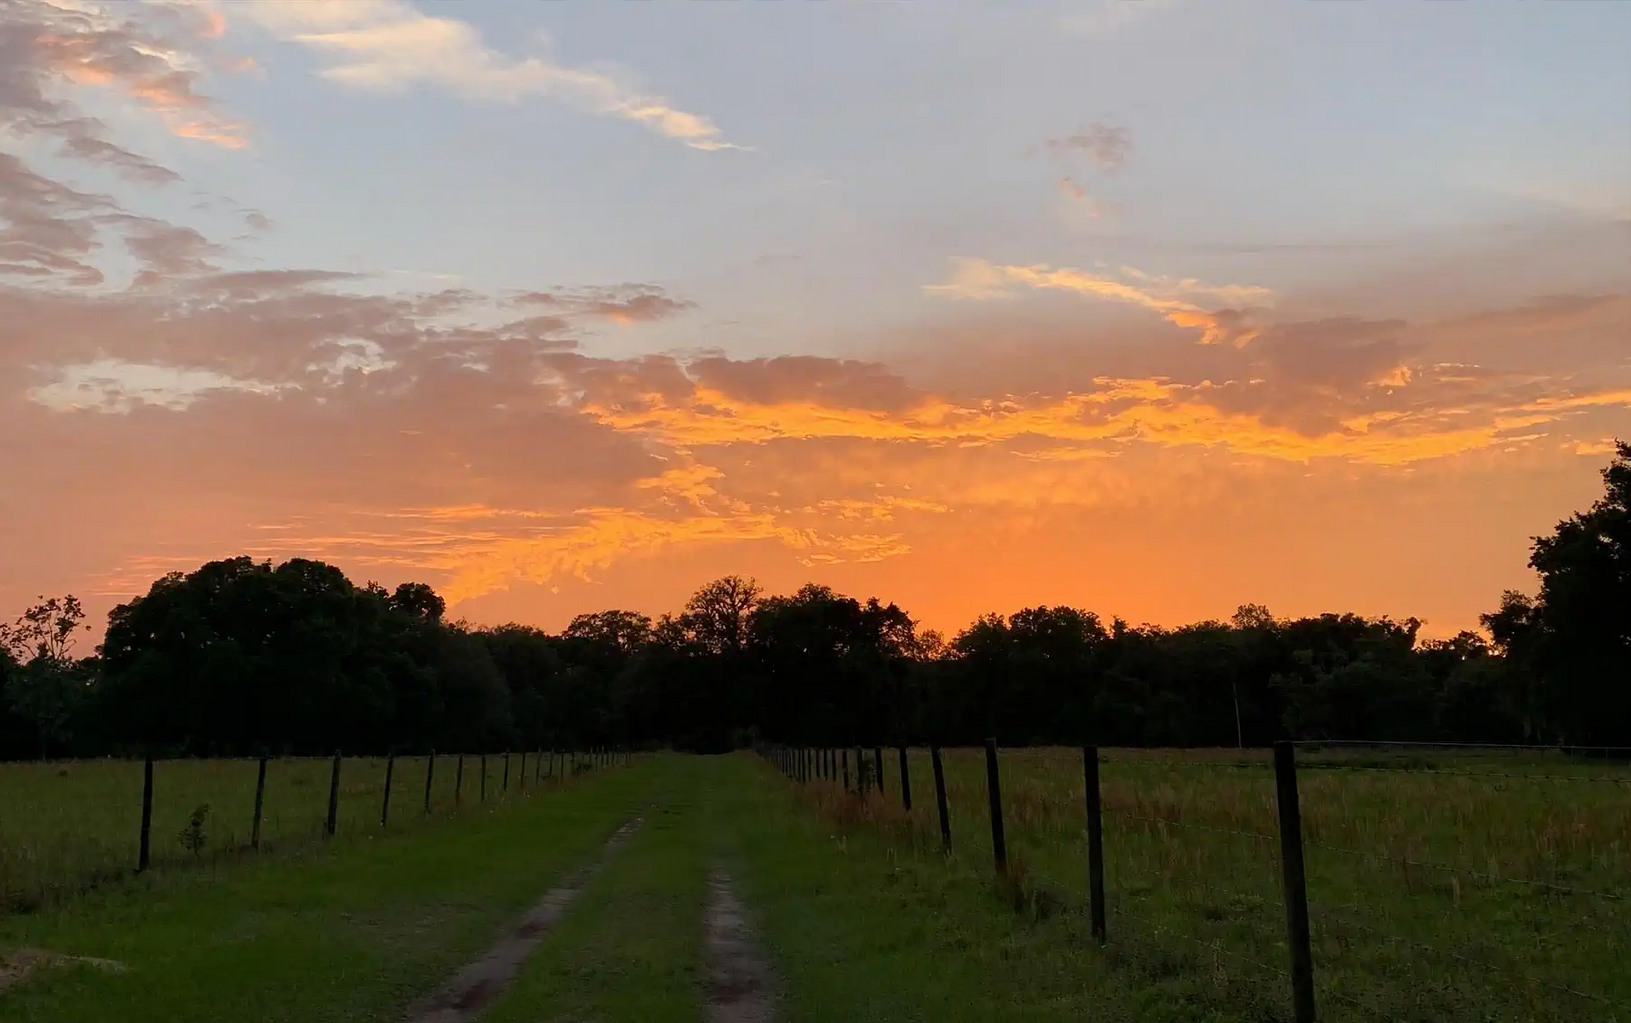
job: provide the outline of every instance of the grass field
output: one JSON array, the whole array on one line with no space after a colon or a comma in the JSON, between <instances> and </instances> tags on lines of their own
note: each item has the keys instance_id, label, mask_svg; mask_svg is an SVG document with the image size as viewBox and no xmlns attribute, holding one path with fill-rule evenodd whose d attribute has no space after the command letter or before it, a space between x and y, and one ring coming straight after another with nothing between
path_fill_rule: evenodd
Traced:
<instances>
[{"instance_id":1,"label":"grass field","mask_svg":"<svg viewBox=\"0 0 1631 1023\"><path fill-rule=\"evenodd\" d=\"M28 910L78 893L88 886L128 876L137 864L144 770L139 760L85 761L0 764L0 910ZM258 767L257 760L192 760L156 761L150 847L154 869L198 866L247 847L251 838ZM311 845L323 838L331 780L332 758L277 758L268 761L261 833L261 850L274 853ZM385 759L347 758L342 761L336 834L366 837L380 834L387 764ZM389 827L394 830L414 826L424 819L428 757L398 757L393 765ZM436 757L429 817L440 818L456 812L457 756ZM521 754L513 754L506 793L503 755L486 757L486 798L489 802L523 791ZM481 757L465 757L461 806L481 805ZM201 848L193 851L182 837L194 812L204 807ZM537 756L527 756L525 786L532 788ZM552 768L558 778L562 763L557 757Z\"/></svg>"},{"instance_id":2,"label":"grass field","mask_svg":"<svg viewBox=\"0 0 1631 1023\"><path fill-rule=\"evenodd\" d=\"M1019 1020L1054 1023L1090 1018L1131 1023L1245 1019L1192 1013L1176 980L1153 984L1119 969L1088 943L1075 917L1034 920L1001 905L987 876L950 868L937 853L898 849L876 833L837 834L767 765L739 754L731 757L654 757L574 786L372 842L333 844L310 855L228 861L212 872L172 872L41 912L0 921L0 949L34 948L119 962L119 973L87 966L41 970L0 994L2 1023L285 1021L398 1023L407 1004L471 958L533 898L588 859L620 821L639 813L646 823L539 946L514 987L479 1017L485 1023L568 1021L702 1023L707 979L702 945L704 880L713 865L728 867L776 972L777 1019L798 1023Z\"/></svg>"},{"instance_id":3,"label":"grass field","mask_svg":"<svg viewBox=\"0 0 1631 1023\"><path fill-rule=\"evenodd\" d=\"M1299 776L1317 990L1323 1019L1526 1020L1631 1020L1631 972L1623 968L1631 927L1631 770L1540 756L1444 751L1387 755L1346 750L1302 752ZM1273 772L1266 754L1208 751L1106 751L1101 768L1110 958L1155 978L1174 973L1210 979L1204 1002L1240 1008L1250 1018L1281 1018L1290 1000ZM1084 782L1079 750L1008 750L1001 753L1005 828L1015 894L1033 913L1081 912L1087 896ZM928 754L910 753L915 810L901 812L895 753L885 752L885 793L859 805L825 782L807 795L829 819L869 826L914 849L937 848L939 835ZM983 750L947 750L944 755L953 830L952 868L990 872L992 860Z\"/></svg>"},{"instance_id":4,"label":"grass field","mask_svg":"<svg viewBox=\"0 0 1631 1023\"><path fill-rule=\"evenodd\" d=\"M615 828L644 805L657 771L633 768L607 771L554 790L518 797L387 837L317 846L296 855L223 860L209 869L160 872L29 914L0 917L0 950L37 949L72 958L65 968L40 969L0 993L0 1021L213 1023L220 1020L329 1021L395 1020L407 1003L487 946L501 929L563 874L591 857ZM117 972L75 964L79 958L119 963Z\"/></svg>"},{"instance_id":5,"label":"grass field","mask_svg":"<svg viewBox=\"0 0 1631 1023\"><path fill-rule=\"evenodd\" d=\"M289 856L225 857L202 869L162 870L0 922L0 962L20 948L120 963L117 973L63 958L8 987L0 975L0 1023L239 1020L398 1023L405 1006L472 958L563 876L598 857L606 836L634 815L645 821L539 943L513 987L480 1015L484 1023L555 1021L703 1021L708 983L703 918L708 870L727 869L774 969L778 1020L806 1023L901 1020L1147 1023L1258 1023L1291 1019L1276 850L1273 787L1268 765L1231 754L1111 753L1103 764L1110 943L1100 949L1086 922L1080 755L1064 750L1005 752L1003 775L1013 881L992 876L981 753L948 751L955 853L941 855L927 756L912 759L915 812L903 815L892 756L884 795L861 803L831 785L793 785L755 757L647 756L629 766L359 840L312 844ZM1609 1003L1523 982L1524 973L1614 1002L1626 997L1618 950L1626 947L1626 872L1626 788L1609 767L1462 757L1412 760L1409 774L1381 769L1398 763L1310 754L1301 773L1321 1020L1527 1021L1631 1019ZM1487 880L1483 874L1595 888L1601 897ZM1458 869L1433 872L1397 859L1401 853ZM1332 852L1326 847L1391 853L1392 861ZM1406 942L1436 946L1465 959L1434 957Z\"/></svg>"}]
</instances>

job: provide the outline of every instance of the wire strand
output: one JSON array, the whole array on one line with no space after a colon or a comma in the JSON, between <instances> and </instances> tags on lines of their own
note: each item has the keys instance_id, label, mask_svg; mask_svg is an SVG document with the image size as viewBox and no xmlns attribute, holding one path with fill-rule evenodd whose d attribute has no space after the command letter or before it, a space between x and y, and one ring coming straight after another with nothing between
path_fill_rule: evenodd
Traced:
<instances>
[{"instance_id":1,"label":"wire strand","mask_svg":"<svg viewBox=\"0 0 1631 1023\"><path fill-rule=\"evenodd\" d=\"M1519 774L1500 772L1465 771L1435 768L1422 768L1311 762L1303 761L1298 764L1299 769L1327 770L1368 771L1401 774L1438 775L1508 780L1599 783L1626 786L1631 784L1631 777L1613 777L1598 775L1583 775L1579 776L1536 774Z\"/></svg>"},{"instance_id":2,"label":"wire strand","mask_svg":"<svg viewBox=\"0 0 1631 1023\"><path fill-rule=\"evenodd\" d=\"M1376 748L1381 747L1467 749L1492 749L1518 751L1542 751L1562 754L1575 753L1631 753L1631 747L1621 746L1572 746L1511 744L1441 741L1395 741L1328 739L1295 740L1293 744L1300 747L1323 747L1327 746Z\"/></svg>"},{"instance_id":3,"label":"wire strand","mask_svg":"<svg viewBox=\"0 0 1631 1023\"><path fill-rule=\"evenodd\" d=\"M1104 816L1117 817L1133 821L1165 825L1182 829L1230 835L1268 842L1279 842L1278 836L1262 833L1223 828L1131 814L1120 811L1102 810Z\"/></svg>"}]
</instances>

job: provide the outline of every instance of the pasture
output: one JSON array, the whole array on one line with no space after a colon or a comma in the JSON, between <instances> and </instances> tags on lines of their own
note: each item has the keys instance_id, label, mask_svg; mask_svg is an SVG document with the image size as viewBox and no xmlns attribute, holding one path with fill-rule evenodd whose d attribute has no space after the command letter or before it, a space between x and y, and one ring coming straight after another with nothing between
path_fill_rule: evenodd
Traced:
<instances>
[{"instance_id":1,"label":"pasture","mask_svg":"<svg viewBox=\"0 0 1631 1023\"><path fill-rule=\"evenodd\" d=\"M141 760L97 760L0 764L0 909L26 910L73 896L86 888L131 875L138 863L145 768ZM385 810L387 758L342 758L335 821L337 838L360 838L412 827L427 818L438 818L557 780L563 760L556 755L547 778L537 780L538 757L511 753L507 784L504 755L465 756L462 777L457 756L439 755L431 772L428 757L397 757L391 767L390 803ZM150 836L151 869L190 869L245 852L253 839L259 760L247 759L155 761ZM267 760L259 836L261 852L285 852L311 846L325 839L333 758L272 758Z\"/></svg>"},{"instance_id":2,"label":"pasture","mask_svg":"<svg viewBox=\"0 0 1631 1023\"><path fill-rule=\"evenodd\" d=\"M271 1020L396 1021L554 885L577 884L582 895L542 934L513 979L460 1019L716 1020L708 878L723 870L732 880L772 971L779 1020L1096 1020L1126 1023L1279 1023L1292 1017L1274 778L1266 753L1104 750L1100 764L1108 939L1101 947L1088 925L1083 763L1076 749L1000 751L1008 873L994 872L984 750L943 750L953 848L943 851L928 751L909 752L913 809L903 810L896 751L886 751L883 790L860 796L837 781L793 782L752 757L647 756L571 785L521 783L517 757L506 797L500 759L489 757L487 803L480 802L479 761L467 757L460 810L453 807L454 759L438 757L430 815L423 814L424 759L396 761L389 826L380 831L384 762L344 761L336 841L322 840L331 761L270 762L262 850L290 855L240 855L252 811L210 818L209 844L195 854L181 841L190 805L252 806L255 761L156 764L153 871L86 892L88 871L118 871L134 851L141 764L7 767L5 853L12 890L54 891L31 912L0 914L0 1020ZM1299 776L1318 1020L1495 1023L1631 1020L1622 952L1631 937L1631 773L1620 765L1536 754L1302 749ZM40 968L9 982L2 975L22 949L61 965L115 961L121 970ZM636 822L623 852L606 853L608 834ZM17 793L33 796L39 815L15 816Z\"/></svg>"},{"instance_id":3,"label":"pasture","mask_svg":"<svg viewBox=\"0 0 1631 1023\"><path fill-rule=\"evenodd\" d=\"M1631 769L1530 751L1303 749L1298 772L1316 993L1321 1019L1524 1020L1631 1019L1631 973L1623 966L1631 938ZM1255 1019L1285 1016L1291 999L1274 774L1267 751L1107 751L1101 751L1100 780L1107 905L1107 957L1154 978L1183 973L1211 1003ZM1001 750L1001 790L1009 868L1003 892L1031 914L1084 913L1088 894L1084 771L1079 749ZM821 813L848 826L865 825L917 850L939 849L940 839L929 752L909 751L914 809L902 810L896 750L887 750L881 795L874 786L862 801L835 782L818 781L805 787ZM953 836L948 869L993 872L984 750L942 751Z\"/></svg>"}]
</instances>

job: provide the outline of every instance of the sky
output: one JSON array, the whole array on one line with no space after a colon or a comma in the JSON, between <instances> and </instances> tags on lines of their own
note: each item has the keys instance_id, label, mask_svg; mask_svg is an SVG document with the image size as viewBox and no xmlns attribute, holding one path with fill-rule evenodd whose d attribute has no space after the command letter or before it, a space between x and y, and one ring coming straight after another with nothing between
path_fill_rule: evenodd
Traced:
<instances>
[{"instance_id":1,"label":"sky","mask_svg":"<svg viewBox=\"0 0 1631 1023\"><path fill-rule=\"evenodd\" d=\"M1428 636L1474 627L1507 588L1533 589L1528 542L1597 497L1615 437L1631 437L1631 3L1232 0L544 2L0 0L0 618L43 595L77 593L97 620L164 574L232 555L323 558L360 580L431 582L468 621L560 627L581 611L672 611L710 578L739 573L778 593L811 581L890 601L949 635L984 613L1064 603L1152 625L1224 618L1248 601L1286 617L1332 611L1423 618Z\"/></svg>"}]
</instances>

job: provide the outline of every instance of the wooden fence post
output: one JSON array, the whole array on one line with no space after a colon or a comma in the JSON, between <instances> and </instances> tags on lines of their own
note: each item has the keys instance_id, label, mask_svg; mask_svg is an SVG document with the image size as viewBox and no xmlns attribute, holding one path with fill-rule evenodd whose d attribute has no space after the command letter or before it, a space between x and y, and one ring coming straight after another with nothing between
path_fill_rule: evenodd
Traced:
<instances>
[{"instance_id":1,"label":"wooden fence post","mask_svg":"<svg viewBox=\"0 0 1631 1023\"><path fill-rule=\"evenodd\" d=\"M508 793L510 773L510 752L503 753L503 771L502 792Z\"/></svg>"},{"instance_id":2,"label":"wooden fence post","mask_svg":"<svg viewBox=\"0 0 1631 1023\"><path fill-rule=\"evenodd\" d=\"M431 811L432 799L432 789L434 774L434 768L436 755L434 750L431 750L428 758L424 792L424 814L428 816Z\"/></svg>"},{"instance_id":3,"label":"wooden fence post","mask_svg":"<svg viewBox=\"0 0 1631 1023\"><path fill-rule=\"evenodd\" d=\"M843 783L843 787L846 792L850 790L850 776L849 769L848 746L840 749L840 760L842 769Z\"/></svg>"},{"instance_id":4,"label":"wooden fence post","mask_svg":"<svg viewBox=\"0 0 1631 1023\"><path fill-rule=\"evenodd\" d=\"M332 763L331 780L327 815L325 823L325 834L330 837L336 834L339 791L342 756L337 750Z\"/></svg>"},{"instance_id":5,"label":"wooden fence post","mask_svg":"<svg viewBox=\"0 0 1631 1023\"><path fill-rule=\"evenodd\" d=\"M139 839L138 871L145 871L150 865L150 846L154 783L154 761L150 752L144 759L143 789Z\"/></svg>"},{"instance_id":6,"label":"wooden fence post","mask_svg":"<svg viewBox=\"0 0 1631 1023\"><path fill-rule=\"evenodd\" d=\"M898 749L899 770L903 809L909 813L912 808L912 801L907 750L907 746L901 745Z\"/></svg>"},{"instance_id":7,"label":"wooden fence post","mask_svg":"<svg viewBox=\"0 0 1631 1023\"><path fill-rule=\"evenodd\" d=\"M520 760L518 770L518 789L525 790L526 786L526 761L528 752L523 750L520 755Z\"/></svg>"},{"instance_id":8,"label":"wooden fence post","mask_svg":"<svg viewBox=\"0 0 1631 1023\"><path fill-rule=\"evenodd\" d=\"M1083 746L1083 762L1087 824L1091 927L1093 934L1102 945L1107 940L1102 833L1102 815L1099 752L1095 745Z\"/></svg>"},{"instance_id":9,"label":"wooden fence post","mask_svg":"<svg viewBox=\"0 0 1631 1023\"><path fill-rule=\"evenodd\" d=\"M985 749L986 753L987 781L994 858L996 870L1000 873L1005 873L1007 865L1001 798L997 743L995 737L986 739Z\"/></svg>"},{"instance_id":10,"label":"wooden fence post","mask_svg":"<svg viewBox=\"0 0 1631 1023\"><path fill-rule=\"evenodd\" d=\"M1304 855L1294 745L1291 741L1277 741L1274 750L1274 758L1288 944L1290 954L1295 1023L1314 1023L1316 1018Z\"/></svg>"},{"instance_id":11,"label":"wooden fence post","mask_svg":"<svg viewBox=\"0 0 1631 1023\"><path fill-rule=\"evenodd\" d=\"M937 745L931 745L932 772L934 777L938 815L942 839L942 850L948 852L951 848L951 833L949 821L948 802L943 770L941 748Z\"/></svg>"},{"instance_id":12,"label":"wooden fence post","mask_svg":"<svg viewBox=\"0 0 1631 1023\"><path fill-rule=\"evenodd\" d=\"M874 747L873 751L874 769L875 780L880 797L885 794L885 789L883 763L883 752L881 747Z\"/></svg>"},{"instance_id":13,"label":"wooden fence post","mask_svg":"<svg viewBox=\"0 0 1631 1023\"><path fill-rule=\"evenodd\" d=\"M381 830L387 829L392 785L394 771L394 753L388 756L381 813Z\"/></svg>"},{"instance_id":14,"label":"wooden fence post","mask_svg":"<svg viewBox=\"0 0 1631 1023\"><path fill-rule=\"evenodd\" d=\"M462 804L462 779L464 771L465 758L465 754L459 753L457 760L455 786L455 807L456 809Z\"/></svg>"},{"instance_id":15,"label":"wooden fence post","mask_svg":"<svg viewBox=\"0 0 1631 1023\"><path fill-rule=\"evenodd\" d=\"M251 834L251 849L259 850L262 826L266 778L268 758L263 755L258 760L257 778Z\"/></svg>"}]
</instances>

